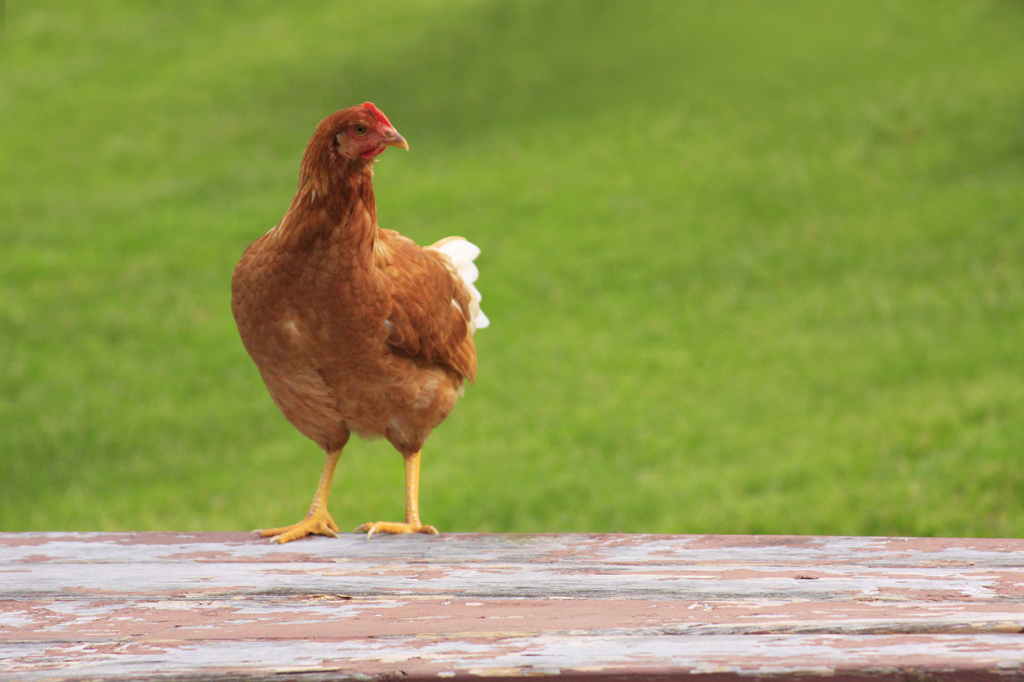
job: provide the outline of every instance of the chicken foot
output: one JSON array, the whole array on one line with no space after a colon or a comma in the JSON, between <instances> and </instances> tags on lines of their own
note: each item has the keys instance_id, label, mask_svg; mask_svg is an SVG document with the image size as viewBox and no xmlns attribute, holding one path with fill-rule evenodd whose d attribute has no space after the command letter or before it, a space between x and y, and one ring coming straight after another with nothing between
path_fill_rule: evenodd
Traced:
<instances>
[{"instance_id":1,"label":"chicken foot","mask_svg":"<svg viewBox=\"0 0 1024 682\"><path fill-rule=\"evenodd\" d=\"M421 524L418 511L420 453L418 451L410 455L403 455L405 466L406 496L406 511L404 523L379 521L365 523L356 528L354 532L366 532L368 540L377 532L383 532L397 534L415 532L437 535L438 531L432 526Z\"/></svg>"},{"instance_id":2,"label":"chicken foot","mask_svg":"<svg viewBox=\"0 0 1024 682\"><path fill-rule=\"evenodd\" d=\"M327 509L327 501L335 468L341 453L341 448L327 453L320 480L310 508L304 520L300 522L289 526L271 529L255 530L261 537L270 537L272 542L276 542L282 544L312 534L318 534L338 538L338 527L331 517Z\"/></svg>"}]
</instances>

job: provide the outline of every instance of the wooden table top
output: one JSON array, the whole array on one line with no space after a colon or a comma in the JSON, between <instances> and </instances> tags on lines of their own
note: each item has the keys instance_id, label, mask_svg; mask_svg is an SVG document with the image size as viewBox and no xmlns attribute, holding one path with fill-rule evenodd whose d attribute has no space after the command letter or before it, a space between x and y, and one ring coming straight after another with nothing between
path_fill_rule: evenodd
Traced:
<instances>
[{"instance_id":1,"label":"wooden table top","mask_svg":"<svg viewBox=\"0 0 1024 682\"><path fill-rule=\"evenodd\" d=\"M736 536L455 534L304 539L281 546L241 533L0 533L0 680L180 678L184 679L481 679L529 675L615 679L668 679L685 675L694 682L755 677L858 679L1024 679L1024 544L1023 540L780 536Z\"/></svg>"}]
</instances>

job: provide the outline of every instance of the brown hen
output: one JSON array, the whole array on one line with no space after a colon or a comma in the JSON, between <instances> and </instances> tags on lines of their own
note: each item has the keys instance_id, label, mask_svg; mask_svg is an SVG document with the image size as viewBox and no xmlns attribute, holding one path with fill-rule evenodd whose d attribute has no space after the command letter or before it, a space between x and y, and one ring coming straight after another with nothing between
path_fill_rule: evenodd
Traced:
<instances>
[{"instance_id":1,"label":"brown hen","mask_svg":"<svg viewBox=\"0 0 1024 682\"><path fill-rule=\"evenodd\" d=\"M475 380L476 360L473 332L489 323L479 308L480 296L473 284L478 272L473 262L480 250L460 237L450 237L424 249L394 231L379 229L372 183L373 164L388 145L409 149L406 141L374 105L367 103L328 115L318 126L302 157L298 190L281 222L246 249L232 276L232 309L244 346L253 359L276 405L299 431L320 445L327 453L319 485L306 518L294 526L256 531L281 543L315 533L336 537L338 529L326 507L335 465L352 432L365 437L383 436L404 456L406 476L406 513L404 523L370 522L355 530L373 533L438 532L418 519L419 454L428 435L451 411L466 379Z\"/></svg>"}]
</instances>

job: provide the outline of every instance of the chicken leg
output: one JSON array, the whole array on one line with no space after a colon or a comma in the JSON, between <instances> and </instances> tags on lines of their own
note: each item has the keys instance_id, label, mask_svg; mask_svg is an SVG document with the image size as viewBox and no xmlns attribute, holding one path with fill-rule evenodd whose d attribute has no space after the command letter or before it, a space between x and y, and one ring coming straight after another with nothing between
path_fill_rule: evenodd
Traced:
<instances>
[{"instance_id":1,"label":"chicken leg","mask_svg":"<svg viewBox=\"0 0 1024 682\"><path fill-rule=\"evenodd\" d=\"M432 526L421 524L418 511L418 500L420 457L420 451L409 455L403 454L405 466L406 496L406 511L404 523L378 521L365 523L356 528L354 532L366 532L368 540L377 532L385 532L394 534L416 532L437 535L438 531Z\"/></svg>"},{"instance_id":2,"label":"chicken leg","mask_svg":"<svg viewBox=\"0 0 1024 682\"><path fill-rule=\"evenodd\" d=\"M327 509L327 503L332 479L336 465L341 453L341 448L327 453L320 480L318 485L310 508L304 520L291 526L253 531L264 537L270 537L272 542L285 543L312 534L318 534L338 538L338 527L332 519Z\"/></svg>"}]
</instances>

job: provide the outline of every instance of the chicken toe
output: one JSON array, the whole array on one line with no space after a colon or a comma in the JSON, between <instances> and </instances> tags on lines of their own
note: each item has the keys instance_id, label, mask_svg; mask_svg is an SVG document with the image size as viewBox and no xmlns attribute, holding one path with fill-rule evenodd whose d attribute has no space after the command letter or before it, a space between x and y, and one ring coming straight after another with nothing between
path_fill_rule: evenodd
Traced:
<instances>
[{"instance_id":1,"label":"chicken toe","mask_svg":"<svg viewBox=\"0 0 1024 682\"><path fill-rule=\"evenodd\" d=\"M338 527L325 509L322 514L310 514L303 521L289 526L270 529L255 530L262 537L270 537L272 542L276 542L281 544L313 534L317 534L335 538L338 538Z\"/></svg>"},{"instance_id":2,"label":"chicken toe","mask_svg":"<svg viewBox=\"0 0 1024 682\"><path fill-rule=\"evenodd\" d=\"M414 532L435 535L440 534L433 526L407 523L378 521L365 523L356 528L353 532L366 532L368 540L375 534L382 532L395 534L410 533Z\"/></svg>"}]
</instances>

